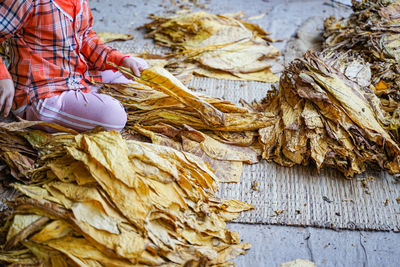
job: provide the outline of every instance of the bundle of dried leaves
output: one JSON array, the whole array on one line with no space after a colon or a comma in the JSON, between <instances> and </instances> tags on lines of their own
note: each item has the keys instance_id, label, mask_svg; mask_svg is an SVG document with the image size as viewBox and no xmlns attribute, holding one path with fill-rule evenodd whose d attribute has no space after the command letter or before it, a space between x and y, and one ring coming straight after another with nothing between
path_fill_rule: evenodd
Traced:
<instances>
[{"instance_id":1,"label":"bundle of dried leaves","mask_svg":"<svg viewBox=\"0 0 400 267\"><path fill-rule=\"evenodd\" d=\"M280 83L280 89L273 92L260 103L254 103L253 107L260 111L266 111L274 113L279 120L273 125L260 130L260 140L263 145L263 158L285 166L292 166L296 164L308 165L311 161L315 164L318 170L325 166L336 168L349 177L362 172L368 167L372 167L386 170L391 174L399 172L399 146L386 129L388 122L388 114L381 109L380 102L372 90L368 88L370 71L368 64L352 55L325 52L320 54L307 52L303 59L294 60L282 75Z\"/></svg>"},{"instance_id":2,"label":"bundle of dried leaves","mask_svg":"<svg viewBox=\"0 0 400 267\"><path fill-rule=\"evenodd\" d=\"M324 37L326 38L324 46L329 49L342 52L351 51L361 57L371 65L372 75L371 88L380 99L383 109L391 114L390 128L399 141L400 136L398 130L400 126L400 17L400 0L364 0L362 1L353 1L353 13L350 17L338 19L332 17L325 20L325 30Z\"/></svg>"},{"instance_id":3,"label":"bundle of dried leaves","mask_svg":"<svg viewBox=\"0 0 400 267\"><path fill-rule=\"evenodd\" d=\"M214 197L218 184L216 176L200 158L187 153L163 146L136 141L126 141L116 132L93 131L85 134L63 133L49 134L36 130L25 131L21 129L27 126L26 122L3 125L1 133L21 137L18 144L9 149L28 155L34 155L34 164L21 171L12 164L7 165L12 170L16 170L26 178L36 177L31 184L17 183L13 185L20 193L11 202L12 212L2 230L4 240L0 257L0 261L12 264L50 266L181 266L185 264L192 266L226 266L229 260L244 252L251 245L239 242L238 234L227 229L224 222L236 218L241 211L252 209L250 205L239 201L218 199Z\"/></svg>"},{"instance_id":4,"label":"bundle of dried leaves","mask_svg":"<svg viewBox=\"0 0 400 267\"><path fill-rule=\"evenodd\" d=\"M170 59L165 63L170 71L181 78L194 74L201 76L223 79L236 80L252 80L266 82L276 82L278 78L271 71L280 53L276 48L269 44L271 40L266 32L257 25L246 22L234 16L215 15L203 12L198 12L168 18L153 16L154 21L143 26L149 31L148 37L153 37L157 44L171 48L177 52L172 54Z\"/></svg>"},{"instance_id":5,"label":"bundle of dried leaves","mask_svg":"<svg viewBox=\"0 0 400 267\"><path fill-rule=\"evenodd\" d=\"M126 108L128 115L128 121L126 129L133 135L139 134L151 140L155 144L169 146L181 151L189 152L198 156L205 160L216 173L217 177L223 182L238 182L241 176L243 168L243 163L257 163L260 149L257 139L258 134L257 130L273 124L275 121L273 113L261 112L255 112L243 107L239 107L226 101L197 94L189 90L176 78L163 68L159 67L154 67L144 71L140 78L130 76L143 84L112 84L104 85L100 92L109 94L120 101ZM125 74L131 74L125 70L121 69Z\"/></svg>"}]
</instances>

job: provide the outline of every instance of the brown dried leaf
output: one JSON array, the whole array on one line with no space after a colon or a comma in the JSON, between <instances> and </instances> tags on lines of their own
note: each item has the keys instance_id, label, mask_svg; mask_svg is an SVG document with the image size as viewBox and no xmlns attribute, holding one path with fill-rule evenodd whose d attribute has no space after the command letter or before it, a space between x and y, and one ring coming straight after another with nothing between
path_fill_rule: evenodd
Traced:
<instances>
[{"instance_id":1,"label":"brown dried leaf","mask_svg":"<svg viewBox=\"0 0 400 267\"><path fill-rule=\"evenodd\" d=\"M360 63L348 62L346 55L327 52L319 54L307 52L302 60L298 60L291 64L282 76L279 93L272 95L265 102L271 105L259 106L255 105L255 108L275 112L281 119L274 125L260 130L261 141L264 145L263 157L285 166L291 166L295 164L308 164L311 160L316 163L318 170L324 166L330 166L338 169L348 176L363 172L370 166L377 166L391 173L399 173L399 164L398 157L400 152L398 143L393 139L384 126L385 120L385 112L380 109L375 96L369 89L358 84L361 80L351 75L346 76L342 72L348 71Z\"/></svg>"}]
</instances>

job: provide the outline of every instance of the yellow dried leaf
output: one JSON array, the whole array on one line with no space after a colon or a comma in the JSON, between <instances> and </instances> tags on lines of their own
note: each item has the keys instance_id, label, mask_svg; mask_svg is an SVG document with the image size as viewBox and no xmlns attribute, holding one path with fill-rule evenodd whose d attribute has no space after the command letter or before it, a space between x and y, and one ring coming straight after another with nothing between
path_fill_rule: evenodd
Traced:
<instances>
[{"instance_id":1,"label":"yellow dried leaf","mask_svg":"<svg viewBox=\"0 0 400 267\"><path fill-rule=\"evenodd\" d=\"M147 201L147 196L139 195L136 190L133 190L124 183L117 179L101 165L96 162L83 152L73 148L68 148L68 153L76 159L82 162L86 165L93 177L108 194L110 198L120 211L123 214L132 222L139 225L143 225L144 220L151 208Z\"/></svg>"},{"instance_id":2,"label":"yellow dried leaf","mask_svg":"<svg viewBox=\"0 0 400 267\"><path fill-rule=\"evenodd\" d=\"M186 204L184 199L182 198L181 193L176 187L175 183L170 183L166 184L152 180L147 180L146 183L151 190L150 197L154 203L169 209L173 205L177 205L181 209L186 209L188 208Z\"/></svg>"},{"instance_id":3,"label":"yellow dried leaf","mask_svg":"<svg viewBox=\"0 0 400 267\"><path fill-rule=\"evenodd\" d=\"M251 244L247 243L236 244L238 245L229 246L223 250L218 253L218 257L213 261L211 262L214 264L221 264L230 260L238 256L246 253L245 251L251 248Z\"/></svg>"},{"instance_id":4,"label":"yellow dried leaf","mask_svg":"<svg viewBox=\"0 0 400 267\"><path fill-rule=\"evenodd\" d=\"M6 239L7 242L13 237L23 230L23 229L27 227L42 217L38 215L15 215L13 219L12 223L8 231Z\"/></svg>"},{"instance_id":5,"label":"yellow dried leaf","mask_svg":"<svg viewBox=\"0 0 400 267\"><path fill-rule=\"evenodd\" d=\"M83 221L76 221L76 223L83 235L98 246L101 246L103 252L113 250L115 254L123 257L130 260L134 261L142 254L145 249L145 239L140 236L135 230L135 229L129 226L125 226L125 227L121 224L119 227L120 234L114 234L107 231L99 230L87 223Z\"/></svg>"},{"instance_id":6,"label":"yellow dried leaf","mask_svg":"<svg viewBox=\"0 0 400 267\"><path fill-rule=\"evenodd\" d=\"M209 68L226 71L234 75L237 73L249 73L258 72L271 68L274 62L273 60L261 60L264 58L275 58L281 54L274 46L266 46L262 43L257 43L253 41L246 41L225 46L223 50L219 50L203 53L195 59L201 64Z\"/></svg>"},{"instance_id":7,"label":"yellow dried leaf","mask_svg":"<svg viewBox=\"0 0 400 267\"><path fill-rule=\"evenodd\" d=\"M91 136L83 136L81 142L83 147L88 151L89 155L95 159L108 170L114 174L116 178L123 182L128 186L135 186L135 173L129 161L128 156L128 151L124 141L121 136L121 135L113 131L109 131L111 132L95 134Z\"/></svg>"},{"instance_id":8,"label":"yellow dried leaf","mask_svg":"<svg viewBox=\"0 0 400 267\"><path fill-rule=\"evenodd\" d=\"M104 254L98 250L86 240L82 238L77 238L68 236L58 239L50 240L45 243L46 245L59 251L65 254L76 264L83 267L90 266L108 266L113 267L132 266L136 266L129 261L119 258L113 258Z\"/></svg>"},{"instance_id":9,"label":"yellow dried leaf","mask_svg":"<svg viewBox=\"0 0 400 267\"><path fill-rule=\"evenodd\" d=\"M265 13L261 13L261 14L249 17L248 16L248 20L257 20L262 18L267 14Z\"/></svg>"},{"instance_id":10,"label":"yellow dried leaf","mask_svg":"<svg viewBox=\"0 0 400 267\"><path fill-rule=\"evenodd\" d=\"M0 261L8 263L15 264L32 265L37 266L41 263L40 262L28 249L25 249L21 250L13 251L1 252L0 255Z\"/></svg>"},{"instance_id":11,"label":"yellow dried leaf","mask_svg":"<svg viewBox=\"0 0 400 267\"><path fill-rule=\"evenodd\" d=\"M218 181L223 182L239 182L243 171L243 163L239 161L232 161L215 159L211 157L202 149L201 144L186 137L182 137L182 142L183 150L199 157L203 160L209 164L210 168L214 171L216 176L218 177Z\"/></svg>"},{"instance_id":12,"label":"yellow dried leaf","mask_svg":"<svg viewBox=\"0 0 400 267\"><path fill-rule=\"evenodd\" d=\"M72 232L72 230L71 226L67 223L61 220L55 220L48 224L38 233L34 235L29 239L32 241L42 243L49 240L61 238L68 235Z\"/></svg>"},{"instance_id":13,"label":"yellow dried leaf","mask_svg":"<svg viewBox=\"0 0 400 267\"><path fill-rule=\"evenodd\" d=\"M190 106L200 113L201 117L204 122L208 123L213 126L220 126L224 125L224 114L211 105L206 102L202 100L197 96L192 93L177 79L170 73L164 69L160 67L153 67L146 70L142 72L140 79L141 81L145 81L147 84L160 91L175 98L187 106Z\"/></svg>"},{"instance_id":14,"label":"yellow dried leaf","mask_svg":"<svg viewBox=\"0 0 400 267\"><path fill-rule=\"evenodd\" d=\"M24 194L34 199L39 200L45 199L56 203L59 204L63 204L60 200L55 197L51 196L47 190L43 188L36 186L17 184L12 185L19 191Z\"/></svg>"},{"instance_id":15,"label":"yellow dried leaf","mask_svg":"<svg viewBox=\"0 0 400 267\"><path fill-rule=\"evenodd\" d=\"M109 216L101 210L102 207L97 203L93 201L89 202L76 202L71 208L73 212L75 219L76 219L89 224L98 230L102 230L119 235L120 233L118 226L118 221L113 218L114 217Z\"/></svg>"},{"instance_id":16,"label":"yellow dried leaf","mask_svg":"<svg viewBox=\"0 0 400 267\"><path fill-rule=\"evenodd\" d=\"M127 34L118 33L106 32L98 32L97 35L101 40L105 43L116 41L123 41L130 40L134 38L133 35Z\"/></svg>"},{"instance_id":17,"label":"yellow dried leaf","mask_svg":"<svg viewBox=\"0 0 400 267\"><path fill-rule=\"evenodd\" d=\"M255 151L250 148L246 147L241 147L222 143L212 138L207 135L193 129L187 127L187 131L183 132L182 135L194 141L198 141L203 151L209 156L214 159L221 160L234 161L238 161L253 164L258 162L257 155ZM199 136L200 136L202 140L199 140ZM196 137L192 136L196 134Z\"/></svg>"},{"instance_id":18,"label":"yellow dried leaf","mask_svg":"<svg viewBox=\"0 0 400 267\"><path fill-rule=\"evenodd\" d=\"M376 90L380 91L385 90L387 90L390 86L389 84L382 80L381 81L380 80L376 86L375 85Z\"/></svg>"},{"instance_id":19,"label":"yellow dried leaf","mask_svg":"<svg viewBox=\"0 0 400 267\"><path fill-rule=\"evenodd\" d=\"M251 205L245 202L244 202L237 200L225 199L223 199L221 200L222 204L226 206L225 210L228 212L234 213L238 213L249 210L254 209L254 206Z\"/></svg>"},{"instance_id":20,"label":"yellow dried leaf","mask_svg":"<svg viewBox=\"0 0 400 267\"><path fill-rule=\"evenodd\" d=\"M79 134L75 130L64 127L55 123L49 123L41 121L26 121L21 119L17 122L7 123L0 123L0 129L10 131L16 131L28 128L34 126L39 125L44 126L63 132L74 134Z\"/></svg>"},{"instance_id":21,"label":"yellow dried leaf","mask_svg":"<svg viewBox=\"0 0 400 267\"><path fill-rule=\"evenodd\" d=\"M106 214L119 222L127 221L110 205L107 199L101 193L100 189L94 186L93 187L77 185L76 184L68 183L53 182L48 185L48 188L56 190L62 194L73 202L94 202L99 204L98 208L105 212Z\"/></svg>"},{"instance_id":22,"label":"yellow dried leaf","mask_svg":"<svg viewBox=\"0 0 400 267\"><path fill-rule=\"evenodd\" d=\"M24 241L23 244L26 247L40 260L40 265L45 267L49 266L50 267L56 266L63 267L67 267L72 265L70 264L73 264L65 255L61 253L56 250L52 249L47 246L42 245L32 242L28 241Z\"/></svg>"}]
</instances>

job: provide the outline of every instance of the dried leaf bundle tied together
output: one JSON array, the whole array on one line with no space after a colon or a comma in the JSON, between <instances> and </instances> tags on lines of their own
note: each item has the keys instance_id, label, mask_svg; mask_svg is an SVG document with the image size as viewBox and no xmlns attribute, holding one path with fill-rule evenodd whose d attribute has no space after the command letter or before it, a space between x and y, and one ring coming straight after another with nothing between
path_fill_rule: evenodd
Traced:
<instances>
[{"instance_id":1,"label":"dried leaf bundle tied together","mask_svg":"<svg viewBox=\"0 0 400 267\"><path fill-rule=\"evenodd\" d=\"M37 130L25 131L3 130L2 133L19 136L19 144L9 151L23 151L25 155L35 154L36 164L21 170L10 164L9 168L26 177L36 177L35 184L16 184L12 185L21 193L10 202L13 209L3 229L5 242L0 257L2 262L48 266L167 266L196 265L226 266L229 260L244 252L251 245L239 242L238 234L227 229L225 222L236 218L240 212L253 208L248 204L238 201L216 199L214 195L218 187L217 177L201 159L191 154L163 146L136 141L125 141L119 133L96 131L80 135L62 133L48 134ZM21 123L15 123L11 126L21 128Z\"/></svg>"},{"instance_id":2,"label":"dried leaf bundle tied together","mask_svg":"<svg viewBox=\"0 0 400 267\"><path fill-rule=\"evenodd\" d=\"M324 46L329 49L341 52L351 51L361 57L370 64L372 72L371 87L374 92L380 99L383 109L391 115L390 128L399 141L400 136L398 130L400 126L400 22L400 1L396 0L384 0L370 1L353 1L353 8L354 12L350 17L338 19L332 17L325 20L325 30L324 37L326 38Z\"/></svg>"},{"instance_id":3,"label":"dried leaf bundle tied together","mask_svg":"<svg viewBox=\"0 0 400 267\"><path fill-rule=\"evenodd\" d=\"M148 37L152 37L160 45L169 47L178 52L172 54L168 64L168 70L182 78L193 73L197 75L215 78L235 80L252 80L266 82L276 82L278 78L271 71L271 67L277 64L276 60L280 53L276 48L269 44L271 40L266 32L257 25L249 23L232 16L215 15L203 12L198 12L168 18L153 16L154 21L143 26L149 31Z\"/></svg>"},{"instance_id":4,"label":"dried leaf bundle tied together","mask_svg":"<svg viewBox=\"0 0 400 267\"><path fill-rule=\"evenodd\" d=\"M399 67L400 53L400 1L353 1L354 13L348 18L341 19L329 18L325 21L325 49L320 53L307 52L304 57L291 63L284 72L280 80L279 89L269 93L268 97L261 102L255 102L253 106L258 111L274 112L278 119L275 124L260 130L260 140L263 145L263 158L274 161L283 166L315 164L318 170L326 166L338 169L348 177L364 172L368 167L385 170L392 174L399 173L399 139L398 130L400 114L400 71Z\"/></svg>"},{"instance_id":5,"label":"dried leaf bundle tied together","mask_svg":"<svg viewBox=\"0 0 400 267\"><path fill-rule=\"evenodd\" d=\"M320 54L309 52L303 58L293 62L282 75L280 83L280 90L273 92L260 103L254 103L255 108L263 111L274 112L279 119L276 124L260 130L260 137L264 147L263 157L285 166L292 166L296 164L308 165L312 160L318 169L326 166L337 168L347 176L353 176L366 170L367 167L375 167L383 169L393 174L399 172L399 147L397 143L385 128L387 114L381 109L379 100L369 87L360 85L368 81L369 66L360 61L353 59L348 61L348 54L338 54L325 52Z\"/></svg>"}]
</instances>

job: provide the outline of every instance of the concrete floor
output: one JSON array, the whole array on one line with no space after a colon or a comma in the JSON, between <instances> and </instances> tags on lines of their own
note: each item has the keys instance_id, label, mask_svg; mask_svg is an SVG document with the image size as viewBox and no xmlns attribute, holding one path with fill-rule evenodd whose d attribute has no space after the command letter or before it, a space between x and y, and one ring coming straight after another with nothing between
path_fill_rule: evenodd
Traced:
<instances>
[{"instance_id":1,"label":"concrete floor","mask_svg":"<svg viewBox=\"0 0 400 267\"><path fill-rule=\"evenodd\" d=\"M315 262L317 266L400 266L400 234L391 232L336 231L324 229L291 227L271 225L260 225L230 224L230 228L239 232L242 240L253 244L253 248L244 256L238 257L235 261L238 266L279 266L279 264L299 258L308 259ZM295 33L300 24L310 16L321 16L326 17L332 15L336 16L349 14L351 10L345 6L337 7L336 1L302 0L198 0L199 3L205 3L206 7L205 11L216 13L231 13L239 11L243 11L249 16L267 13L263 19L253 21L272 33L272 37L282 41L274 44L282 51L287 42ZM177 6L171 6L171 2L175 2L197 9L187 1L153 0L136 1L132 0L90 0L93 14L95 20L94 29L98 31L105 31L127 33L133 34L135 38L131 43L140 50L144 47L152 47L152 41L143 38L144 33L135 28L149 21L146 16L151 13L158 15L171 15L168 10L176 10ZM350 4L350 0L340 0L345 4Z\"/></svg>"}]
</instances>

